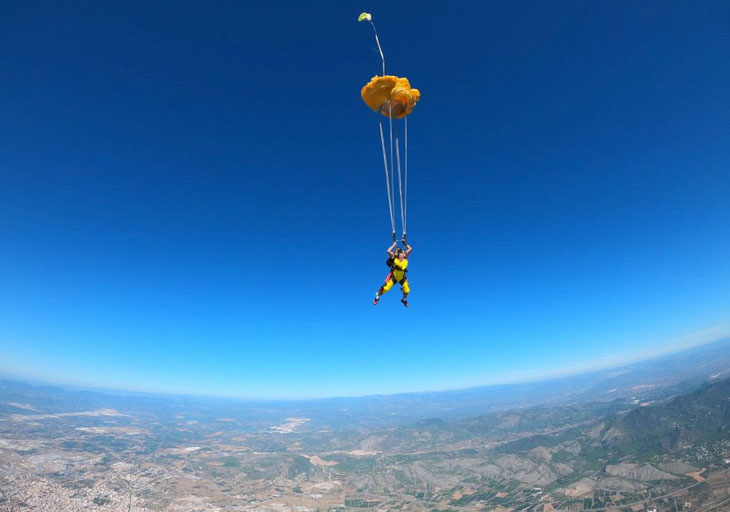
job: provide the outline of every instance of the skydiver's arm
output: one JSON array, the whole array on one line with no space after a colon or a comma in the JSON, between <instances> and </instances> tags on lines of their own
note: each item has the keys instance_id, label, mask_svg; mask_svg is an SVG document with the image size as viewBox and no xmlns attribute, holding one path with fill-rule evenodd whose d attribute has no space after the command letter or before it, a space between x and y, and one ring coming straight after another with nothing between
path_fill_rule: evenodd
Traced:
<instances>
[{"instance_id":1,"label":"skydiver's arm","mask_svg":"<svg viewBox=\"0 0 730 512\"><path fill-rule=\"evenodd\" d=\"M397 242L393 242L393 244L386 250L388 255L392 257L393 255L394 257L394 250L397 245Z\"/></svg>"},{"instance_id":2,"label":"skydiver's arm","mask_svg":"<svg viewBox=\"0 0 730 512\"><path fill-rule=\"evenodd\" d=\"M412 251L411 245L405 244L406 250L405 254L407 258L408 257Z\"/></svg>"}]
</instances>

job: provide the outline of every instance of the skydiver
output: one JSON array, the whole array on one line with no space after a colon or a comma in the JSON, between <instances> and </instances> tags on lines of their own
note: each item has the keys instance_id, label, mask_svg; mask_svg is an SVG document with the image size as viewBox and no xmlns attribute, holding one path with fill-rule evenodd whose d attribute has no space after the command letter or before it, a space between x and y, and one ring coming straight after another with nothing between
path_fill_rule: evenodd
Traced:
<instances>
[{"instance_id":1,"label":"skydiver","mask_svg":"<svg viewBox=\"0 0 730 512\"><path fill-rule=\"evenodd\" d=\"M379 289L373 301L373 305L377 305L379 300L382 295L390 290L396 283L400 283L403 296L401 301L404 306L408 307L407 295L409 294L410 290L409 284L406 275L408 263L408 257L413 249L403 239L403 244L405 248L405 252L397 246L397 242L394 242L387 250L389 265L391 269L384 283Z\"/></svg>"}]
</instances>

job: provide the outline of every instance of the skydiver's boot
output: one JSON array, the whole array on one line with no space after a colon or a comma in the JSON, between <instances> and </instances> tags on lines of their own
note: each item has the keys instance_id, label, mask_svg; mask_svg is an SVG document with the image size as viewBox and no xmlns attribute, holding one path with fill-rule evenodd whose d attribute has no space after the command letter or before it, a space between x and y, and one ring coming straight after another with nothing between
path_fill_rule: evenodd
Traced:
<instances>
[{"instance_id":1,"label":"skydiver's boot","mask_svg":"<svg viewBox=\"0 0 730 512\"><path fill-rule=\"evenodd\" d=\"M409 307L408 301L407 301L406 297L403 297L401 300L402 304L406 307Z\"/></svg>"}]
</instances>

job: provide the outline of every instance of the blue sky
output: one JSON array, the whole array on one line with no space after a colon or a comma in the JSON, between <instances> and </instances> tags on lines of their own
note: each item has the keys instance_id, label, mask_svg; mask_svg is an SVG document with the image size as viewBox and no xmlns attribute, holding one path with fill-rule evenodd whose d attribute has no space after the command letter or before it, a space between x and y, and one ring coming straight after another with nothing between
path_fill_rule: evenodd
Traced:
<instances>
[{"instance_id":1,"label":"blue sky","mask_svg":"<svg viewBox=\"0 0 730 512\"><path fill-rule=\"evenodd\" d=\"M442 389L533 378L613 364L720 338L730 332L730 96L730 6L725 2L472 2L454 5L423 2L216 3L168 2L10 2L0 11L0 81L0 372L7 375L89 386L268 398L349 395ZM409 239L412 243L410 309L400 306L397 289L373 308L370 300L386 273L384 254L390 235L376 117L359 99L360 88L381 69L370 27L355 21L362 10L373 12L391 73L408 77L423 97L410 118Z\"/></svg>"}]
</instances>

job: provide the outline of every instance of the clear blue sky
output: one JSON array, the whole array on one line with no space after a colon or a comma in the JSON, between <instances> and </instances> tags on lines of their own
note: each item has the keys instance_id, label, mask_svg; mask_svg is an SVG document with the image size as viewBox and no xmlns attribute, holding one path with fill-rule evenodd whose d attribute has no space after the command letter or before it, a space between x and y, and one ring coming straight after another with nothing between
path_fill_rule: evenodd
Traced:
<instances>
[{"instance_id":1,"label":"clear blue sky","mask_svg":"<svg viewBox=\"0 0 730 512\"><path fill-rule=\"evenodd\" d=\"M586 1L566 2L316 2L73 2L5 1L0 17L0 373L90 386L257 397L303 397L443 389L536 377L633 359L720 337L730 331L730 15L728 1L680 2ZM409 239L412 243L410 309L400 306L397 289L373 308L371 298L385 275L384 254L390 231L375 114L362 103L358 91L381 68L370 27L355 20L362 10L373 12L392 74L406 75L423 96L410 119Z\"/></svg>"}]
</instances>

